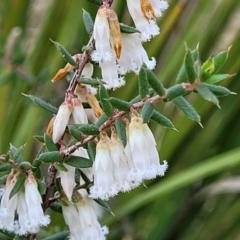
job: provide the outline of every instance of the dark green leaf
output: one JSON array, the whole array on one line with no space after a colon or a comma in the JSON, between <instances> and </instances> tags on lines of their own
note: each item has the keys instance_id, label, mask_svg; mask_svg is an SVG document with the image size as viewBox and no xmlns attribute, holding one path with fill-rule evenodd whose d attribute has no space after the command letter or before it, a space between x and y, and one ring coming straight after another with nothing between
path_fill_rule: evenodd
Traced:
<instances>
[{"instance_id":1,"label":"dark green leaf","mask_svg":"<svg viewBox=\"0 0 240 240\"><path fill-rule=\"evenodd\" d=\"M45 152L40 154L39 159L39 160L43 162L48 163L58 162L62 160L62 158L61 154L57 151L54 151L50 152Z\"/></svg>"},{"instance_id":2,"label":"dark green leaf","mask_svg":"<svg viewBox=\"0 0 240 240\"><path fill-rule=\"evenodd\" d=\"M103 3L103 1L101 0L88 0L88 1L98 5L102 5Z\"/></svg>"},{"instance_id":3,"label":"dark green leaf","mask_svg":"<svg viewBox=\"0 0 240 240\"><path fill-rule=\"evenodd\" d=\"M179 71L178 75L177 76L176 81L177 83L186 82L188 81L188 77L186 72L185 65L183 64Z\"/></svg>"},{"instance_id":4,"label":"dark green leaf","mask_svg":"<svg viewBox=\"0 0 240 240\"><path fill-rule=\"evenodd\" d=\"M3 172L8 171L12 169L12 165L8 163L2 163L0 166L0 172Z\"/></svg>"},{"instance_id":5,"label":"dark green leaf","mask_svg":"<svg viewBox=\"0 0 240 240\"><path fill-rule=\"evenodd\" d=\"M155 110L154 109L151 117L151 121L152 120L156 122L164 127L168 128L175 129L175 127L171 121L166 117L157 111Z\"/></svg>"},{"instance_id":6,"label":"dark green leaf","mask_svg":"<svg viewBox=\"0 0 240 240\"><path fill-rule=\"evenodd\" d=\"M185 61L184 61L186 73L188 78L188 80L190 83L194 83L197 78L197 75L195 69L195 65L194 61L193 56L190 49L187 48L186 51L187 51L185 57Z\"/></svg>"},{"instance_id":7,"label":"dark green leaf","mask_svg":"<svg viewBox=\"0 0 240 240\"><path fill-rule=\"evenodd\" d=\"M42 172L41 168L35 168L37 169L33 169L35 170L33 171L35 176L37 179L41 179L42 177Z\"/></svg>"},{"instance_id":8,"label":"dark green leaf","mask_svg":"<svg viewBox=\"0 0 240 240\"><path fill-rule=\"evenodd\" d=\"M68 125L68 127L69 131L74 138L78 141L81 141L82 137L82 135L80 131L78 130L76 126L72 125Z\"/></svg>"},{"instance_id":9,"label":"dark green leaf","mask_svg":"<svg viewBox=\"0 0 240 240\"><path fill-rule=\"evenodd\" d=\"M219 82L225 80L229 79L234 76L236 75L234 74L215 74L213 75L208 78L207 78L205 82L207 83L211 83L211 84Z\"/></svg>"},{"instance_id":10,"label":"dark green leaf","mask_svg":"<svg viewBox=\"0 0 240 240\"><path fill-rule=\"evenodd\" d=\"M69 235L70 235L69 231L62 231L64 232L60 232L48 237L47 237L42 240L64 240L68 239Z\"/></svg>"},{"instance_id":11,"label":"dark green leaf","mask_svg":"<svg viewBox=\"0 0 240 240\"><path fill-rule=\"evenodd\" d=\"M112 105L114 107L120 110L126 111L130 111L131 104L130 103L120 99L113 97L112 97L108 99L109 101Z\"/></svg>"},{"instance_id":12,"label":"dark green leaf","mask_svg":"<svg viewBox=\"0 0 240 240\"><path fill-rule=\"evenodd\" d=\"M95 203L96 202L109 212L113 215L114 215L109 205L104 201L100 199L94 199Z\"/></svg>"},{"instance_id":13,"label":"dark green leaf","mask_svg":"<svg viewBox=\"0 0 240 240\"><path fill-rule=\"evenodd\" d=\"M33 168L32 164L31 163L26 161L22 161L18 166L18 170L19 169L24 172L28 171Z\"/></svg>"},{"instance_id":14,"label":"dark green leaf","mask_svg":"<svg viewBox=\"0 0 240 240\"><path fill-rule=\"evenodd\" d=\"M181 97L178 97L174 99L173 98L173 103L189 118L192 120L197 122L201 126L202 126L201 123L201 119L199 115L193 107L193 106L189 104L189 103L184 97L180 96Z\"/></svg>"},{"instance_id":15,"label":"dark green leaf","mask_svg":"<svg viewBox=\"0 0 240 240\"><path fill-rule=\"evenodd\" d=\"M86 84L93 86L99 85L100 84L99 80L92 78L80 78L78 81L79 83Z\"/></svg>"},{"instance_id":16,"label":"dark green leaf","mask_svg":"<svg viewBox=\"0 0 240 240\"><path fill-rule=\"evenodd\" d=\"M61 163L57 163L56 165L55 163L55 166L58 171L62 171L66 172L69 170L64 166L65 165Z\"/></svg>"},{"instance_id":17,"label":"dark green leaf","mask_svg":"<svg viewBox=\"0 0 240 240\"><path fill-rule=\"evenodd\" d=\"M62 213L62 205L58 202L53 202L50 206L51 209L56 212L61 213Z\"/></svg>"},{"instance_id":18,"label":"dark green leaf","mask_svg":"<svg viewBox=\"0 0 240 240\"><path fill-rule=\"evenodd\" d=\"M219 70L223 65L226 61L228 57L228 54L231 48L230 46L228 49L219 53L215 56L213 57L214 69L213 73L215 73L219 71Z\"/></svg>"},{"instance_id":19,"label":"dark green leaf","mask_svg":"<svg viewBox=\"0 0 240 240\"><path fill-rule=\"evenodd\" d=\"M47 188L45 183L41 181L38 179L36 179L38 186L38 190L41 195L44 195L46 191Z\"/></svg>"},{"instance_id":20,"label":"dark green leaf","mask_svg":"<svg viewBox=\"0 0 240 240\"><path fill-rule=\"evenodd\" d=\"M16 193L18 193L24 184L26 178L26 174L22 174L24 173L20 174L17 178L17 180L13 188L10 193L9 197L9 201Z\"/></svg>"},{"instance_id":21,"label":"dark green leaf","mask_svg":"<svg viewBox=\"0 0 240 240\"><path fill-rule=\"evenodd\" d=\"M153 104L152 104L148 101L147 100L144 104L144 105L141 112L141 116L143 120L143 123L148 123L152 115L154 108Z\"/></svg>"},{"instance_id":22,"label":"dark green leaf","mask_svg":"<svg viewBox=\"0 0 240 240\"><path fill-rule=\"evenodd\" d=\"M86 183L90 183L91 182L87 176L83 173L84 172L80 170L81 174L81 176L84 182ZM89 190L87 189L86 189L87 191Z\"/></svg>"},{"instance_id":23,"label":"dark green leaf","mask_svg":"<svg viewBox=\"0 0 240 240\"><path fill-rule=\"evenodd\" d=\"M108 120L108 117L104 112L99 118L95 124L98 128Z\"/></svg>"},{"instance_id":24,"label":"dark green leaf","mask_svg":"<svg viewBox=\"0 0 240 240\"><path fill-rule=\"evenodd\" d=\"M169 101L177 97L181 96L185 94L186 90L184 89L182 84L177 84L171 87L166 90L166 100Z\"/></svg>"},{"instance_id":25,"label":"dark green leaf","mask_svg":"<svg viewBox=\"0 0 240 240\"><path fill-rule=\"evenodd\" d=\"M83 9L83 20L87 33L90 34L93 32L93 28L94 24L93 20L89 12L88 12Z\"/></svg>"},{"instance_id":26,"label":"dark green leaf","mask_svg":"<svg viewBox=\"0 0 240 240\"><path fill-rule=\"evenodd\" d=\"M92 161L89 159L83 157L75 156L71 156L64 162L67 164L74 167L81 168L85 168L92 167L93 161Z\"/></svg>"},{"instance_id":27,"label":"dark green leaf","mask_svg":"<svg viewBox=\"0 0 240 240\"><path fill-rule=\"evenodd\" d=\"M96 152L96 144L93 142L88 142L88 148L87 149L88 155L93 162L95 160Z\"/></svg>"},{"instance_id":28,"label":"dark green leaf","mask_svg":"<svg viewBox=\"0 0 240 240\"><path fill-rule=\"evenodd\" d=\"M10 155L13 161L14 160L15 160L19 162L23 161L22 156L21 158L21 154L25 146L26 145L23 145L17 148L15 147L11 144L10 145Z\"/></svg>"},{"instance_id":29,"label":"dark green leaf","mask_svg":"<svg viewBox=\"0 0 240 240\"><path fill-rule=\"evenodd\" d=\"M226 88L221 86L217 86L212 84L205 84L207 83L203 84L208 87L208 88L212 93L218 97L221 97L226 96L232 94L237 94L230 91L230 90Z\"/></svg>"},{"instance_id":30,"label":"dark green leaf","mask_svg":"<svg viewBox=\"0 0 240 240\"><path fill-rule=\"evenodd\" d=\"M36 136L32 136L39 141L39 142L44 143L44 136L40 135L34 135Z\"/></svg>"},{"instance_id":31,"label":"dark green leaf","mask_svg":"<svg viewBox=\"0 0 240 240\"><path fill-rule=\"evenodd\" d=\"M49 135L45 133L44 136L44 141L46 146L49 152L50 151L58 151L58 149L56 145L54 144L52 139Z\"/></svg>"},{"instance_id":32,"label":"dark green leaf","mask_svg":"<svg viewBox=\"0 0 240 240\"><path fill-rule=\"evenodd\" d=\"M75 183L78 185L80 185L81 176L81 172L80 169L76 168L75 169Z\"/></svg>"},{"instance_id":33,"label":"dark green leaf","mask_svg":"<svg viewBox=\"0 0 240 240\"><path fill-rule=\"evenodd\" d=\"M32 164L32 165L34 168L38 168L41 164L43 162L39 161L41 160L35 159Z\"/></svg>"},{"instance_id":34,"label":"dark green leaf","mask_svg":"<svg viewBox=\"0 0 240 240\"><path fill-rule=\"evenodd\" d=\"M209 89L206 85L201 84L201 85L196 86L196 88L195 88L197 91L205 100L210 101L217 105L219 108L219 102L217 98Z\"/></svg>"},{"instance_id":35,"label":"dark green leaf","mask_svg":"<svg viewBox=\"0 0 240 240\"><path fill-rule=\"evenodd\" d=\"M54 114L57 114L58 110L57 108L53 106L48 103L37 97L36 96L23 94L25 96L29 98L36 104L46 110Z\"/></svg>"},{"instance_id":36,"label":"dark green leaf","mask_svg":"<svg viewBox=\"0 0 240 240\"><path fill-rule=\"evenodd\" d=\"M76 125L79 130L83 133L87 135L98 135L99 133L99 129L96 125L92 124L80 124Z\"/></svg>"},{"instance_id":37,"label":"dark green leaf","mask_svg":"<svg viewBox=\"0 0 240 240\"><path fill-rule=\"evenodd\" d=\"M142 99L143 99L147 96L149 91L149 87L147 79L147 76L145 71L142 67L139 72L139 78L138 82L139 94L141 98Z\"/></svg>"},{"instance_id":38,"label":"dark green leaf","mask_svg":"<svg viewBox=\"0 0 240 240\"><path fill-rule=\"evenodd\" d=\"M129 34L134 33L138 33L136 32L140 33L141 32L137 29L133 27L120 23L120 29L122 33L126 33Z\"/></svg>"},{"instance_id":39,"label":"dark green leaf","mask_svg":"<svg viewBox=\"0 0 240 240\"><path fill-rule=\"evenodd\" d=\"M73 66L76 67L77 65L75 61L72 57L70 53L59 43L50 39L55 45L57 49L65 60Z\"/></svg>"},{"instance_id":40,"label":"dark green leaf","mask_svg":"<svg viewBox=\"0 0 240 240\"><path fill-rule=\"evenodd\" d=\"M164 87L157 77L151 70L147 69L145 71L147 75L147 79L150 85L153 89L158 95L163 96L165 93L165 89Z\"/></svg>"},{"instance_id":41,"label":"dark green leaf","mask_svg":"<svg viewBox=\"0 0 240 240\"><path fill-rule=\"evenodd\" d=\"M119 138L122 142L124 146L125 147L127 143L126 128L125 124L121 119L117 118L115 121L115 125L117 134Z\"/></svg>"},{"instance_id":42,"label":"dark green leaf","mask_svg":"<svg viewBox=\"0 0 240 240\"><path fill-rule=\"evenodd\" d=\"M107 116L111 116L111 115L113 111L113 110L112 106L108 100L109 99L109 95L106 89L102 83L99 87L99 96L101 104L102 107L104 112Z\"/></svg>"},{"instance_id":43,"label":"dark green leaf","mask_svg":"<svg viewBox=\"0 0 240 240\"><path fill-rule=\"evenodd\" d=\"M137 96L130 101L129 103L132 104L136 103L141 101L141 98L139 94L138 96Z\"/></svg>"}]
</instances>

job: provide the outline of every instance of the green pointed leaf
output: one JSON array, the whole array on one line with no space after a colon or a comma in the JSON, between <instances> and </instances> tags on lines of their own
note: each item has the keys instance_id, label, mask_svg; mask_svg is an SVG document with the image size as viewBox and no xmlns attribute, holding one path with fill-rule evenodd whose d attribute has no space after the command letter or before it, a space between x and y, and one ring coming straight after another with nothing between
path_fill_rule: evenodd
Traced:
<instances>
[{"instance_id":1,"label":"green pointed leaf","mask_svg":"<svg viewBox=\"0 0 240 240\"><path fill-rule=\"evenodd\" d=\"M205 100L210 101L217 105L219 108L219 102L217 98L209 89L206 85L200 84L202 85L199 85L195 88L197 91Z\"/></svg>"},{"instance_id":2,"label":"green pointed leaf","mask_svg":"<svg viewBox=\"0 0 240 240\"><path fill-rule=\"evenodd\" d=\"M42 143L44 143L44 136L40 135L36 135L32 137L36 138L35 139Z\"/></svg>"},{"instance_id":3,"label":"green pointed leaf","mask_svg":"<svg viewBox=\"0 0 240 240\"><path fill-rule=\"evenodd\" d=\"M47 237L42 240L65 240L69 237L70 233L69 231L62 231L64 232L60 232L48 237Z\"/></svg>"},{"instance_id":4,"label":"green pointed leaf","mask_svg":"<svg viewBox=\"0 0 240 240\"><path fill-rule=\"evenodd\" d=\"M212 75L204 81L207 83L211 83L211 84L220 82L221 81L229 79L234 76L236 75L234 74L216 74Z\"/></svg>"},{"instance_id":5,"label":"green pointed leaf","mask_svg":"<svg viewBox=\"0 0 240 240\"><path fill-rule=\"evenodd\" d=\"M213 57L214 69L213 73L214 73L218 72L221 67L223 66L226 61L228 57L229 52L231 47L228 48L228 49L219 53L215 56Z\"/></svg>"},{"instance_id":6,"label":"green pointed leaf","mask_svg":"<svg viewBox=\"0 0 240 240\"><path fill-rule=\"evenodd\" d=\"M59 43L50 39L55 45L57 49L65 60L73 66L76 67L77 65L77 64L73 58L72 57L70 53Z\"/></svg>"},{"instance_id":7,"label":"green pointed leaf","mask_svg":"<svg viewBox=\"0 0 240 240\"><path fill-rule=\"evenodd\" d=\"M186 92L186 91L183 86L182 84L177 84L171 87L166 90L166 100L169 101L177 97L184 95Z\"/></svg>"},{"instance_id":8,"label":"green pointed leaf","mask_svg":"<svg viewBox=\"0 0 240 240\"><path fill-rule=\"evenodd\" d=\"M157 111L155 110L154 109L151 117L151 121L152 120L156 122L162 126L168 128L175 129L175 127L171 121L166 117Z\"/></svg>"},{"instance_id":9,"label":"green pointed leaf","mask_svg":"<svg viewBox=\"0 0 240 240\"><path fill-rule=\"evenodd\" d=\"M58 202L53 202L53 204L52 202L50 206L51 210L53 210L54 211L62 214L62 205Z\"/></svg>"},{"instance_id":10,"label":"green pointed leaf","mask_svg":"<svg viewBox=\"0 0 240 240\"><path fill-rule=\"evenodd\" d=\"M98 128L108 120L108 117L104 112L99 118L95 124L95 126L99 127Z\"/></svg>"},{"instance_id":11,"label":"green pointed leaf","mask_svg":"<svg viewBox=\"0 0 240 240\"><path fill-rule=\"evenodd\" d=\"M38 186L38 190L41 195L44 195L46 192L46 188L47 190L46 184L38 179L36 179Z\"/></svg>"},{"instance_id":12,"label":"green pointed leaf","mask_svg":"<svg viewBox=\"0 0 240 240\"><path fill-rule=\"evenodd\" d=\"M51 152L45 152L40 154L39 159L39 160L43 162L48 163L58 162L62 160L62 157L60 153L58 152L60 151L53 151Z\"/></svg>"},{"instance_id":13,"label":"green pointed leaf","mask_svg":"<svg viewBox=\"0 0 240 240\"><path fill-rule=\"evenodd\" d=\"M96 144L93 142L88 142L88 148L87 149L88 155L92 161L94 161L96 156Z\"/></svg>"},{"instance_id":14,"label":"green pointed leaf","mask_svg":"<svg viewBox=\"0 0 240 240\"><path fill-rule=\"evenodd\" d=\"M76 126L72 125L68 125L68 127L69 131L74 138L78 141L81 141L82 137L82 135L80 131L81 130L78 130Z\"/></svg>"},{"instance_id":15,"label":"green pointed leaf","mask_svg":"<svg viewBox=\"0 0 240 240\"><path fill-rule=\"evenodd\" d=\"M8 171L12 169L12 165L8 163L1 163L0 166L0 172L3 172Z\"/></svg>"},{"instance_id":16,"label":"green pointed leaf","mask_svg":"<svg viewBox=\"0 0 240 240\"><path fill-rule=\"evenodd\" d=\"M197 74L196 74L194 61L193 56L191 50L187 48L184 62L185 66L186 73L188 78L188 80L190 83L194 83L197 78Z\"/></svg>"},{"instance_id":17,"label":"green pointed leaf","mask_svg":"<svg viewBox=\"0 0 240 240\"><path fill-rule=\"evenodd\" d=\"M62 171L66 172L69 170L63 165L65 164L60 163L56 163L55 166L58 171Z\"/></svg>"},{"instance_id":18,"label":"green pointed leaf","mask_svg":"<svg viewBox=\"0 0 240 240\"><path fill-rule=\"evenodd\" d=\"M143 99L148 95L149 89L149 85L147 80L147 76L145 71L144 68L141 68L139 72L139 77L138 84L139 94L141 98L142 99Z\"/></svg>"},{"instance_id":19,"label":"green pointed leaf","mask_svg":"<svg viewBox=\"0 0 240 240\"><path fill-rule=\"evenodd\" d=\"M39 98L35 96L31 95L21 94L29 98L36 104L42 108L54 114L57 114L58 110L57 108L53 106Z\"/></svg>"},{"instance_id":20,"label":"green pointed leaf","mask_svg":"<svg viewBox=\"0 0 240 240\"><path fill-rule=\"evenodd\" d=\"M163 96L165 93L165 89L163 85L159 80L157 77L151 70L147 69L145 70L147 77L147 81L148 79L149 84L158 95Z\"/></svg>"},{"instance_id":21,"label":"green pointed leaf","mask_svg":"<svg viewBox=\"0 0 240 240\"><path fill-rule=\"evenodd\" d=\"M76 124L77 128L78 129L83 133L87 135L98 135L99 133L99 129L96 125L92 124Z\"/></svg>"},{"instance_id":22,"label":"green pointed leaf","mask_svg":"<svg viewBox=\"0 0 240 240\"><path fill-rule=\"evenodd\" d=\"M112 106L108 100L109 99L109 95L106 89L102 83L99 87L99 96L101 104L102 107L104 112L107 116L111 116L111 115L113 111L113 110Z\"/></svg>"},{"instance_id":23,"label":"green pointed leaf","mask_svg":"<svg viewBox=\"0 0 240 240\"><path fill-rule=\"evenodd\" d=\"M132 104L136 103L141 101L141 98L139 94L138 96L137 96L130 101L129 103Z\"/></svg>"},{"instance_id":24,"label":"green pointed leaf","mask_svg":"<svg viewBox=\"0 0 240 240\"><path fill-rule=\"evenodd\" d=\"M120 99L113 97L112 97L108 99L110 103L111 103L113 107L118 109L121 110L126 111L130 111L131 104L130 103Z\"/></svg>"},{"instance_id":25,"label":"green pointed leaf","mask_svg":"<svg viewBox=\"0 0 240 240\"><path fill-rule=\"evenodd\" d=\"M92 161L89 159L83 157L75 156L71 156L64 162L67 164L74 167L79 168L87 168L92 167L93 161Z\"/></svg>"},{"instance_id":26,"label":"green pointed leaf","mask_svg":"<svg viewBox=\"0 0 240 240\"><path fill-rule=\"evenodd\" d=\"M35 159L32 164L32 165L34 168L38 168L41 164L43 162L39 161L41 160Z\"/></svg>"},{"instance_id":27,"label":"green pointed leaf","mask_svg":"<svg viewBox=\"0 0 240 240\"><path fill-rule=\"evenodd\" d=\"M124 147L125 147L127 143L126 128L125 124L122 119L117 118L115 121L115 125L117 134L122 143L123 143Z\"/></svg>"},{"instance_id":28,"label":"green pointed leaf","mask_svg":"<svg viewBox=\"0 0 240 240\"><path fill-rule=\"evenodd\" d=\"M52 139L48 134L44 133L44 141L46 146L49 152L50 151L58 151L58 149L56 145L54 143Z\"/></svg>"},{"instance_id":29,"label":"green pointed leaf","mask_svg":"<svg viewBox=\"0 0 240 240\"><path fill-rule=\"evenodd\" d=\"M24 172L31 170L33 167L31 163L26 161L22 161L18 166L18 169Z\"/></svg>"},{"instance_id":30,"label":"green pointed leaf","mask_svg":"<svg viewBox=\"0 0 240 240\"><path fill-rule=\"evenodd\" d=\"M98 79L90 78L80 78L78 81L78 83L87 84L93 86L98 86L100 83Z\"/></svg>"},{"instance_id":31,"label":"green pointed leaf","mask_svg":"<svg viewBox=\"0 0 240 240\"><path fill-rule=\"evenodd\" d=\"M17 181L14 186L10 193L9 198L9 200L16 194L18 193L24 184L26 178L26 174L23 174L23 173L19 175L17 179Z\"/></svg>"},{"instance_id":32,"label":"green pointed leaf","mask_svg":"<svg viewBox=\"0 0 240 240\"><path fill-rule=\"evenodd\" d=\"M181 97L178 97L174 99L173 98L173 103L189 118L194 121L195 121L200 124L201 127L201 120L200 116L193 107L193 106L189 104L189 103L184 97L180 96Z\"/></svg>"},{"instance_id":33,"label":"green pointed leaf","mask_svg":"<svg viewBox=\"0 0 240 240\"><path fill-rule=\"evenodd\" d=\"M83 9L83 20L87 33L90 34L93 32L93 28L94 24L93 20L90 14L90 13Z\"/></svg>"},{"instance_id":34,"label":"green pointed leaf","mask_svg":"<svg viewBox=\"0 0 240 240\"><path fill-rule=\"evenodd\" d=\"M81 176L81 172L80 169L76 168L75 169L75 178L74 176L76 185L80 185Z\"/></svg>"},{"instance_id":35,"label":"green pointed leaf","mask_svg":"<svg viewBox=\"0 0 240 240\"><path fill-rule=\"evenodd\" d=\"M102 206L102 207L113 215L114 215L112 211L110 206L104 201L100 199L94 199L95 202Z\"/></svg>"},{"instance_id":36,"label":"green pointed leaf","mask_svg":"<svg viewBox=\"0 0 240 240\"><path fill-rule=\"evenodd\" d=\"M176 81L177 83L186 82L188 81L188 77L186 72L185 65L183 64L180 69L177 76Z\"/></svg>"},{"instance_id":37,"label":"green pointed leaf","mask_svg":"<svg viewBox=\"0 0 240 240\"><path fill-rule=\"evenodd\" d=\"M21 154L25 146L26 145L23 145L17 148L15 147L11 144L10 145L10 155L12 160L15 160L19 162L22 162L23 160L21 156Z\"/></svg>"},{"instance_id":38,"label":"green pointed leaf","mask_svg":"<svg viewBox=\"0 0 240 240\"><path fill-rule=\"evenodd\" d=\"M222 97L232 94L237 94L232 92L227 88L222 86L217 86L212 84L208 84L204 83L204 85L208 87L208 88L214 95L218 97Z\"/></svg>"},{"instance_id":39,"label":"green pointed leaf","mask_svg":"<svg viewBox=\"0 0 240 240\"><path fill-rule=\"evenodd\" d=\"M91 183L91 182L87 176L83 173L84 172L80 170L81 174L81 176L84 182L87 183ZM90 191L88 189L85 190Z\"/></svg>"},{"instance_id":40,"label":"green pointed leaf","mask_svg":"<svg viewBox=\"0 0 240 240\"><path fill-rule=\"evenodd\" d=\"M88 0L88 1L98 5L101 6L103 3L103 1L101 0Z\"/></svg>"},{"instance_id":41,"label":"green pointed leaf","mask_svg":"<svg viewBox=\"0 0 240 240\"><path fill-rule=\"evenodd\" d=\"M122 33L130 34L135 33L139 33L141 32L137 29L133 27L126 25L122 23L120 23L120 29Z\"/></svg>"},{"instance_id":42,"label":"green pointed leaf","mask_svg":"<svg viewBox=\"0 0 240 240\"><path fill-rule=\"evenodd\" d=\"M153 104L152 104L148 101L146 101L143 106L142 110L141 111L141 116L143 120L143 123L148 123L152 115L154 108Z\"/></svg>"},{"instance_id":43,"label":"green pointed leaf","mask_svg":"<svg viewBox=\"0 0 240 240\"><path fill-rule=\"evenodd\" d=\"M208 60L203 63L201 68L202 74L202 78L205 79L209 78L213 72L214 70L214 66L213 59L211 56Z\"/></svg>"}]
</instances>

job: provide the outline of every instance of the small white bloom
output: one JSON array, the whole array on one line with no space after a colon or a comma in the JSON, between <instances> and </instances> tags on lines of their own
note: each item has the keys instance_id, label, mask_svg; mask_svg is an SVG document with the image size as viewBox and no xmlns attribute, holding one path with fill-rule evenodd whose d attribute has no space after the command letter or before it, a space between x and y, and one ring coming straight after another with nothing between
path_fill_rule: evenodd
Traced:
<instances>
[{"instance_id":1,"label":"small white bloom","mask_svg":"<svg viewBox=\"0 0 240 240\"><path fill-rule=\"evenodd\" d=\"M80 100L79 99L74 97L73 99L72 97L72 104L73 108L72 109L72 113L73 119L75 124L84 124L88 123L88 120L86 115L82 104Z\"/></svg>"},{"instance_id":2,"label":"small white bloom","mask_svg":"<svg viewBox=\"0 0 240 240\"><path fill-rule=\"evenodd\" d=\"M60 106L57 114L54 120L53 127L53 131L52 138L54 143L56 143L60 140L64 133L70 117L72 110L72 104L71 100L67 99L69 100L64 101Z\"/></svg>"},{"instance_id":3,"label":"small white bloom","mask_svg":"<svg viewBox=\"0 0 240 240\"><path fill-rule=\"evenodd\" d=\"M106 133L101 133L100 140L97 145L96 152L96 157L93 166L94 184L90 189L90 197L93 198L100 198L104 200L108 200L110 196L111 197L115 196L118 192L119 191L117 188L113 175L113 165L111 157L110 152L109 144L110 140Z\"/></svg>"},{"instance_id":4,"label":"small white bloom","mask_svg":"<svg viewBox=\"0 0 240 240\"><path fill-rule=\"evenodd\" d=\"M165 160L162 166L159 162L159 156L156 147L156 143L154 138L147 124L144 124L142 119L137 113L133 113L129 127L129 143L132 155L134 165L137 171L137 175L143 179L151 179L157 176L163 176L166 171L168 166Z\"/></svg>"}]
</instances>

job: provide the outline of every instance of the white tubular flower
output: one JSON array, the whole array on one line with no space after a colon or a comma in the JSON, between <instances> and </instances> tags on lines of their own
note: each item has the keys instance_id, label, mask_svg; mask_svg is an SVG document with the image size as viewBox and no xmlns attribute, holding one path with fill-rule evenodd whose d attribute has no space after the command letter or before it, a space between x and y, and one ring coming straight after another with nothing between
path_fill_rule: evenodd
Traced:
<instances>
[{"instance_id":1,"label":"white tubular flower","mask_svg":"<svg viewBox=\"0 0 240 240\"><path fill-rule=\"evenodd\" d=\"M76 156L82 157L86 158L89 158L87 151L87 150L82 147L80 147L71 155ZM92 167L88 168L81 168L80 170L87 176L90 181L93 181L93 176Z\"/></svg>"},{"instance_id":2,"label":"white tubular flower","mask_svg":"<svg viewBox=\"0 0 240 240\"><path fill-rule=\"evenodd\" d=\"M72 110L72 102L69 98L68 100L64 101L60 106L57 114L54 120L53 126L53 130L52 139L54 143L56 143L60 140L64 133L70 117Z\"/></svg>"},{"instance_id":3,"label":"white tubular flower","mask_svg":"<svg viewBox=\"0 0 240 240\"><path fill-rule=\"evenodd\" d=\"M136 111L132 115L130 124L129 125L129 143L132 155L134 165L137 171L137 178L147 179L151 179L157 176L163 176L166 171L168 166L165 160L162 166L159 162L159 158L158 153L156 147L156 143L152 134L147 124L144 124L142 119Z\"/></svg>"},{"instance_id":4,"label":"white tubular flower","mask_svg":"<svg viewBox=\"0 0 240 240\"><path fill-rule=\"evenodd\" d=\"M0 229L6 230L12 232L16 232L18 229L17 222L13 219L15 219L15 211L17 207L18 199L18 193L14 195L10 200L9 198L10 194L13 188L17 181L17 176L12 170L10 174L8 176L6 184L6 188L1 200L0 209Z\"/></svg>"},{"instance_id":5,"label":"white tubular flower","mask_svg":"<svg viewBox=\"0 0 240 240\"><path fill-rule=\"evenodd\" d=\"M48 215L44 215L44 213L41 205L42 203L42 199L40 194L38 190L37 183L31 171L30 173L29 171L27 179L25 181L25 198L29 216L31 229L36 229L42 226L47 226L50 222L50 218Z\"/></svg>"},{"instance_id":6,"label":"white tubular flower","mask_svg":"<svg viewBox=\"0 0 240 240\"><path fill-rule=\"evenodd\" d=\"M121 141L118 137L116 133L113 130L112 134L110 144L111 157L113 162L113 174L114 178L116 181L118 190L123 192L130 191L133 187L133 185L131 181L129 181L128 174L129 176L130 169L128 163L127 155L125 154L123 145Z\"/></svg>"},{"instance_id":7,"label":"white tubular flower","mask_svg":"<svg viewBox=\"0 0 240 240\"><path fill-rule=\"evenodd\" d=\"M148 57L148 56L144 48L143 48L139 33L127 34L121 33L122 38L122 42L123 46L121 55L119 59L118 58L119 70L120 71L122 75L129 71L133 71L138 72L140 68L144 65L146 65L150 70L154 69L156 64L156 61L153 57L150 61Z\"/></svg>"},{"instance_id":8,"label":"white tubular flower","mask_svg":"<svg viewBox=\"0 0 240 240\"><path fill-rule=\"evenodd\" d=\"M165 1L161 0L127 0L127 3L128 9L136 27L142 34L141 36L142 40L143 41L147 41L149 40L160 33L160 30L156 23L156 18L160 16L161 16L163 10L167 9L168 5L169 4Z\"/></svg>"},{"instance_id":9,"label":"white tubular flower","mask_svg":"<svg viewBox=\"0 0 240 240\"><path fill-rule=\"evenodd\" d=\"M75 186L75 167L70 166L66 164L62 164L66 167L67 171L59 171L59 174L61 183L63 190L69 201L71 201L73 190Z\"/></svg>"},{"instance_id":10,"label":"white tubular flower","mask_svg":"<svg viewBox=\"0 0 240 240\"><path fill-rule=\"evenodd\" d=\"M89 204L87 200L82 198L81 196L78 196L78 202L75 204L68 202L68 206L63 205L62 208L65 221L69 228L70 232L70 239L73 240L105 240L106 238L106 234L108 233L108 229L105 227L101 227L97 219L97 217L91 206Z\"/></svg>"},{"instance_id":11,"label":"white tubular flower","mask_svg":"<svg viewBox=\"0 0 240 240\"><path fill-rule=\"evenodd\" d=\"M108 200L110 196L111 197L115 196L118 192L119 190L117 189L115 181L113 175L113 165L111 157L110 152L109 144L110 140L106 133L101 133L100 138L100 140L97 145L96 152L96 157L93 166L94 184L90 189L90 197L93 198L99 198L104 200Z\"/></svg>"},{"instance_id":12,"label":"white tubular flower","mask_svg":"<svg viewBox=\"0 0 240 240\"><path fill-rule=\"evenodd\" d=\"M79 99L74 97L73 99L72 97L72 104L73 108L72 109L72 113L73 119L76 124L84 124L88 123L88 120L82 104L80 100Z\"/></svg>"}]
</instances>

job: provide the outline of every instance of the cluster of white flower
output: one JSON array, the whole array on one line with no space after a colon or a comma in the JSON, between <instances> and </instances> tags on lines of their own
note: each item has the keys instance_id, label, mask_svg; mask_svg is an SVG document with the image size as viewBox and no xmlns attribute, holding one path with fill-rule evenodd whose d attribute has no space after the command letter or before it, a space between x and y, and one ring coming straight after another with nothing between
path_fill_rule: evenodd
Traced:
<instances>
[{"instance_id":1,"label":"cluster of white flower","mask_svg":"<svg viewBox=\"0 0 240 240\"><path fill-rule=\"evenodd\" d=\"M37 183L31 171L30 170L24 184L24 189L21 190L9 199L12 190L18 179L18 175L12 170L7 179L6 188L1 200L0 211L0 229L1 229L16 233L18 235L25 235L31 233L37 233L42 226L47 226L50 222L50 216L44 215L42 207L42 199L40 194L38 190ZM17 218L15 218L15 213L17 213Z\"/></svg>"}]
</instances>

